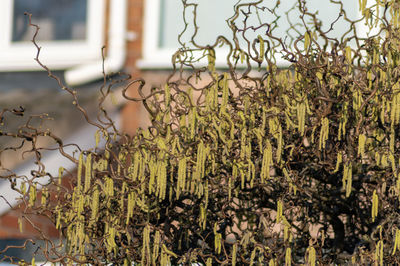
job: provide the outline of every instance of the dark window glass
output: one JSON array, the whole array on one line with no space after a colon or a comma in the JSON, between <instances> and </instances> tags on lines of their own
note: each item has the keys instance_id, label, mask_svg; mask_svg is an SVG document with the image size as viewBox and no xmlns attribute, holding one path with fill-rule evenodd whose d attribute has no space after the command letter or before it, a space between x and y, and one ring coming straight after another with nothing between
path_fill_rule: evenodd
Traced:
<instances>
[{"instance_id":1,"label":"dark window glass","mask_svg":"<svg viewBox=\"0 0 400 266\"><path fill-rule=\"evenodd\" d=\"M28 26L28 20L26 16L24 16L24 12L28 12L32 14L32 23L40 25L40 30L36 40L56 41L61 40L86 40L87 18L87 0L14 0L12 40L14 42L31 40L34 32L33 28Z\"/></svg>"}]
</instances>

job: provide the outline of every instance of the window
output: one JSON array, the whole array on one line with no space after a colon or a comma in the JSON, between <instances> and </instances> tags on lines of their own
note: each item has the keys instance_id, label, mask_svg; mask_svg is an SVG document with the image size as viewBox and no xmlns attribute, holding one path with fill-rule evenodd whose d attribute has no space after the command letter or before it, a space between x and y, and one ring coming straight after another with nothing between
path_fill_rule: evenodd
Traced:
<instances>
[{"instance_id":1,"label":"window","mask_svg":"<svg viewBox=\"0 0 400 266\"><path fill-rule=\"evenodd\" d=\"M104 0L11 0L2 0L0 4L0 71L32 70L39 69L38 65L33 59L36 54L36 50L31 41L35 29L28 25L28 17L23 14L26 11L32 14L32 22L40 27L39 33L36 39L38 43L42 48L40 58L43 63L53 69L64 69L73 66L101 59L101 48L104 43Z\"/></svg>"},{"instance_id":2,"label":"window","mask_svg":"<svg viewBox=\"0 0 400 266\"><path fill-rule=\"evenodd\" d=\"M171 56L180 46L177 40L184 27L183 18L183 7L182 0L146 0L143 58L139 63L140 68L169 67L171 64ZM227 24L226 20L234 14L233 4L239 1L225 0L189 0L188 3L197 3L197 22L199 29L195 39L199 44L203 45L214 43L218 35L222 35L232 38L232 34ZM276 23L277 27L273 35L286 39L289 44L290 36L297 37L305 31L298 9L294 8L287 14L284 13L297 4L299 0L280 0L280 7L276 9L276 14L281 17ZM307 0L307 9L312 12L318 12L317 18L322 21L322 30L328 30L339 14L340 6L328 0ZM256 11L254 7L247 25L260 26L258 17L264 22L272 23L276 18L268 9ZM359 10L358 1L341 0L348 19L356 20L362 17ZM350 24L341 17L334 25L334 29L328 33L328 37L337 38L342 36L349 28ZM188 7L185 18L190 25L181 40L190 46L190 38L194 32L193 22L193 7ZM265 27L252 33L250 29L246 34L247 39L252 40L266 31ZM222 65L227 51L222 48L217 54L217 66L219 61ZM235 21L238 28L243 27L243 14ZM263 5L271 8L275 5L276 1L264 1ZM360 34L365 30L362 21L357 26L357 30ZM277 63L281 65L288 64L284 60L277 57ZM290 28L289 22L296 26L297 32ZM257 2L247 0L239 3L246 3ZM244 39L240 37L239 42L245 43Z\"/></svg>"}]
</instances>

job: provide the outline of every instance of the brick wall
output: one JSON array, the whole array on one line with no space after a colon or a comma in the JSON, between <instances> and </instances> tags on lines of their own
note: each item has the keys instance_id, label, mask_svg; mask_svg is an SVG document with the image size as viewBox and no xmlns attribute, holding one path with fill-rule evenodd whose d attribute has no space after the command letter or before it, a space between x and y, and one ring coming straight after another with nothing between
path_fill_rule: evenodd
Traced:
<instances>
[{"instance_id":1,"label":"brick wall","mask_svg":"<svg viewBox=\"0 0 400 266\"><path fill-rule=\"evenodd\" d=\"M25 207L23 204L14 210L11 210L5 214L0 217L0 239L19 239L34 238L40 236L40 231L42 231L44 235L50 238L59 238L59 231L55 227L53 223L47 218L42 216L31 215L24 219L21 219L21 232L20 229L20 225L18 221L21 217L22 211Z\"/></svg>"},{"instance_id":2,"label":"brick wall","mask_svg":"<svg viewBox=\"0 0 400 266\"><path fill-rule=\"evenodd\" d=\"M27 209L25 204L21 203L20 205L15 207L6 213L0 216L0 239L21 239L34 238L40 236L42 232L46 237L53 239L59 238L60 234L59 230L57 230L55 226L48 217L43 216L35 215L24 214L24 218L21 219L24 212ZM65 189L72 190L72 184L71 182L76 175L76 173L74 172L69 175L64 177L61 184ZM55 192L50 194L49 202L54 202L58 196L58 193ZM38 193L36 200L36 204L41 204L41 193ZM55 191L53 187L50 191ZM2 204L6 204L3 199ZM21 228L20 226L19 219L21 222Z\"/></svg>"},{"instance_id":3,"label":"brick wall","mask_svg":"<svg viewBox=\"0 0 400 266\"><path fill-rule=\"evenodd\" d=\"M19 226L18 220L22 213L18 210L13 210L4 215L0 219L0 238L4 239L19 238L32 238L40 236L40 229L44 234L44 235L50 238L59 238L59 231L55 227L51 221L47 219L42 217L34 216L29 217L30 222L26 219L22 219L22 231L20 231Z\"/></svg>"},{"instance_id":4,"label":"brick wall","mask_svg":"<svg viewBox=\"0 0 400 266\"><path fill-rule=\"evenodd\" d=\"M136 63L139 58L141 58L142 47L143 25L144 4L144 0L128 0L128 28L127 30L135 33L137 37L135 40L127 42L127 56L125 66L125 70L132 75L132 78L135 79L141 77L141 71L136 67ZM125 132L133 136L140 122L141 113L140 102L128 102L124 107L122 111L122 127ZM138 97L137 91L133 88L128 91L128 96L133 97Z\"/></svg>"}]
</instances>

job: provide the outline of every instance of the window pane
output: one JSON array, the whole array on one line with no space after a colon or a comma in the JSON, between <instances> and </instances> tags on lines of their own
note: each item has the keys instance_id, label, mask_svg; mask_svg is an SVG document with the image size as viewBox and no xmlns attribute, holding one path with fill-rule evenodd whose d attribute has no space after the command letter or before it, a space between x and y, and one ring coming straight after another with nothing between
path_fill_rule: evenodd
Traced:
<instances>
[{"instance_id":1,"label":"window pane","mask_svg":"<svg viewBox=\"0 0 400 266\"><path fill-rule=\"evenodd\" d=\"M201 45L211 44L215 41L218 35L223 35L232 40L232 33L226 21L228 18L232 17L234 13L233 4L238 1L226 0L189 0L188 3L197 3L197 24L199 28L195 41ZM252 26L256 27L260 25L260 22L272 23L275 21L276 28L273 32L274 36L279 37L283 39L287 38L286 42L289 44L291 38L297 38L305 32L305 28L300 18L300 12L298 8L298 0L281 0L279 7L275 10L276 14L272 14L270 10L275 6L276 1L265 1L261 6L265 6L270 9L257 10L253 7L249 8L251 13L247 22L247 27ZM160 17L159 48L176 48L180 46L177 40L179 34L184 28L183 18L182 14L183 10L183 5L181 0L161 0ZM340 14L340 5L329 0L307 0L307 7L309 12L318 12L317 17L322 23L322 30L327 31ZM341 38L350 28L350 23L344 20L342 16L334 25L333 29L326 35L331 38ZM348 18L355 21L359 16L358 1L354 1L342 0L341 2ZM189 7L186 12L186 21L190 24L182 38L182 41L189 45L190 39L194 32L193 19L193 7ZM250 29L246 31L245 37L251 41L259 35L263 35L267 29L267 26L254 31ZM241 11L239 16L235 23L238 28L244 28L243 21L245 17ZM305 16L305 23L312 23L311 16ZM246 40L238 34L239 41L243 44ZM245 6L240 9L244 11L250 11ZM240 3L246 3L257 2L248 0ZM295 26L296 30L290 28L290 23ZM291 10L286 16L285 11ZM277 16L281 17L276 20Z\"/></svg>"},{"instance_id":2,"label":"window pane","mask_svg":"<svg viewBox=\"0 0 400 266\"><path fill-rule=\"evenodd\" d=\"M198 44L205 45L216 39L217 35L228 35L230 32L225 20L233 15L232 0L201 0L199 1L188 1L188 3L199 3L197 10L197 22L200 29L195 39ZM180 46L178 42L178 36L184 28L183 15L183 7L182 0L161 0L160 11L161 9L160 19L159 46L161 48L176 48ZM194 32L193 23L193 6L186 9L186 19L189 24L189 27L186 31L182 39L182 41L187 43Z\"/></svg>"},{"instance_id":3,"label":"window pane","mask_svg":"<svg viewBox=\"0 0 400 266\"><path fill-rule=\"evenodd\" d=\"M24 16L24 12L28 12L32 14L32 22L40 26L40 30L36 40L44 40L48 41L55 40L86 40L87 14L87 0L14 0L13 19L12 41L16 42L21 41L27 41L31 40L34 32L33 28L28 26L28 20L26 16Z\"/></svg>"}]
</instances>

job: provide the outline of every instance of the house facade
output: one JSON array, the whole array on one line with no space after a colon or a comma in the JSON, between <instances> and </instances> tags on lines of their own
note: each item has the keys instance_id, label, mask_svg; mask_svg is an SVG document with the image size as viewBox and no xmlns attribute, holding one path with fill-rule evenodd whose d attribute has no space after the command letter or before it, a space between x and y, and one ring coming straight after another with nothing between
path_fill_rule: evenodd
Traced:
<instances>
[{"instance_id":1,"label":"house facade","mask_svg":"<svg viewBox=\"0 0 400 266\"><path fill-rule=\"evenodd\" d=\"M86 149L94 147L94 129L82 123L72 126L76 117L81 115L72 110L74 108L68 95L59 95L60 88L51 80L34 59L37 51L31 41L36 29L28 25L28 18L23 12L32 13L32 23L41 27L35 41L42 47L38 58L70 87L78 91L88 112L95 114L97 96L96 92L101 85L103 61L102 46L106 45L104 63L106 74L123 71L137 78L141 75L140 70L136 65L142 54L142 40L144 1L140 0L62 0L58 1L38 0L6 0L0 3L0 32L6 32L0 35L0 109L13 106L26 105L37 112L51 113L63 121L53 123L53 129L65 138L66 142L75 143ZM0 205L0 263L4 255L17 257L29 261L35 248L31 243L27 243L27 249L11 249L2 255L1 251L9 245L20 246L25 244L25 240L39 236L41 231L50 238L59 238L59 232L49 219L35 216L23 215L25 204L17 200L18 194L11 190L10 183L6 180L0 180ZM140 121L140 106L136 103L130 103L110 109L117 127L131 133L135 131ZM43 161L46 165L46 171L57 172L60 165L66 166L70 171L74 171L74 165L67 161L57 152L44 153ZM19 163L11 163L14 172L18 175L30 176L30 169L37 167L31 159L22 161L18 153ZM54 97L49 105L48 110L31 106L31 103L24 100L25 96L36 102L43 98ZM64 96L67 107L61 111L55 109L63 105L60 101ZM7 160L7 154L2 154L2 162ZM61 126L63 130L57 130ZM68 131L65 135L62 131Z\"/></svg>"}]
</instances>

